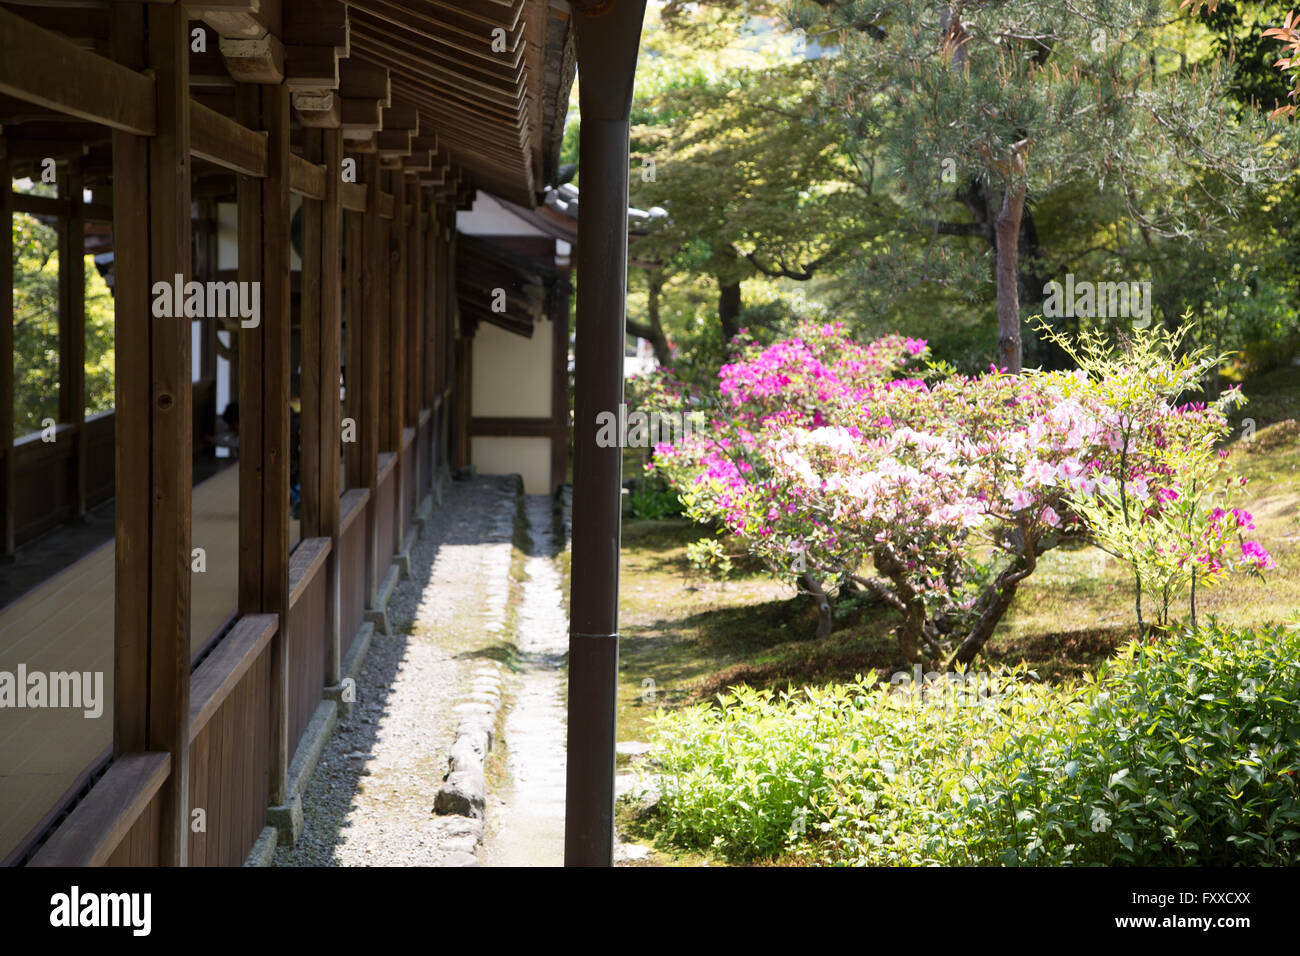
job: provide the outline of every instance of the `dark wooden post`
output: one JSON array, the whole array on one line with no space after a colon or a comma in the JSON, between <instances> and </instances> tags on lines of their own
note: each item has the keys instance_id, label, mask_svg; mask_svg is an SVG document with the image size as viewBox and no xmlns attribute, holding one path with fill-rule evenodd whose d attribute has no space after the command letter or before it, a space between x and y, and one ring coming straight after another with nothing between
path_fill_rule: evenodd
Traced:
<instances>
[{"instance_id":1,"label":"dark wooden post","mask_svg":"<svg viewBox=\"0 0 1300 956\"><path fill-rule=\"evenodd\" d=\"M554 298L552 314L553 330L553 345L552 422L553 426L551 456L551 491L555 492L564 481L567 474L569 442L569 397L568 358L571 298L572 289L568 276L562 274L556 281L552 294Z\"/></svg>"},{"instance_id":2,"label":"dark wooden post","mask_svg":"<svg viewBox=\"0 0 1300 956\"><path fill-rule=\"evenodd\" d=\"M427 247L428 265L427 269L428 299L430 306L430 324L426 331L427 401L433 412L434 433L432 463L433 481L440 481L440 471L446 461L446 415L443 395L445 378L447 341L445 336L447 296L445 287L444 250L446 227L440 202L433 200L430 208L431 232Z\"/></svg>"},{"instance_id":3,"label":"dark wooden post","mask_svg":"<svg viewBox=\"0 0 1300 956\"><path fill-rule=\"evenodd\" d=\"M0 238L0 548L6 556L14 554L15 539L13 439L15 390L13 305L12 184L9 156L5 139L0 135L0 229L4 230Z\"/></svg>"},{"instance_id":4,"label":"dark wooden post","mask_svg":"<svg viewBox=\"0 0 1300 956\"><path fill-rule=\"evenodd\" d=\"M577 256L575 478L573 528L565 842L565 865L612 866L618 650L617 623L620 537L621 447L603 448L596 443L598 413L617 412L622 400L626 289L629 117L635 68L646 0L617 0L611 8L595 9L593 3L579 4L574 19L580 73L582 201Z\"/></svg>"},{"instance_id":5,"label":"dark wooden post","mask_svg":"<svg viewBox=\"0 0 1300 956\"><path fill-rule=\"evenodd\" d=\"M240 408L239 441L239 585L238 609L240 616L261 613L264 607L262 592L263 453L264 447L262 409L265 405L263 374L263 358L267 300L264 287L262 323L256 327L239 327L237 352L239 360L238 401ZM241 283L263 282L263 180L254 176L238 175L237 182L238 221L238 278ZM256 86L240 84L236 91L236 118L245 128L262 129L260 93Z\"/></svg>"},{"instance_id":6,"label":"dark wooden post","mask_svg":"<svg viewBox=\"0 0 1300 956\"><path fill-rule=\"evenodd\" d=\"M322 363L322 281L329 267L322 261L322 203L306 196L301 204L301 225L300 360L301 371L300 390L301 405L300 426L300 477L301 491L300 526L302 539L320 536L321 518L324 502L321 491L321 444L330 439L324 433L321 417L322 381L329 373ZM303 132L304 158L314 164L320 164L322 152L320 129L305 128Z\"/></svg>"},{"instance_id":7,"label":"dark wooden post","mask_svg":"<svg viewBox=\"0 0 1300 956\"><path fill-rule=\"evenodd\" d=\"M400 452L405 422L405 381L407 362L404 340L406 323L407 291L406 280L407 268L405 216L408 208L408 196L406 176L399 170L392 174L393 216L390 234L390 278L389 325L386 351L389 357L387 384L388 421L387 441L389 450ZM397 540L400 546L400 526Z\"/></svg>"},{"instance_id":8,"label":"dark wooden post","mask_svg":"<svg viewBox=\"0 0 1300 956\"><path fill-rule=\"evenodd\" d=\"M340 680L341 653L340 612L340 571L338 559L339 508L340 392L342 282L342 207L341 203L342 133L340 129L323 130L322 156L326 178L326 194L321 206L321 325L320 428L319 461L321 508L319 534L334 540L325 568L330 596L327 609L326 682L331 687Z\"/></svg>"},{"instance_id":9,"label":"dark wooden post","mask_svg":"<svg viewBox=\"0 0 1300 956\"><path fill-rule=\"evenodd\" d=\"M84 240L83 181L79 164L73 160L60 171L58 189L60 196L67 200L67 215L60 218L59 239L59 347L60 365L59 420L72 425L73 514L80 519L86 514L85 371Z\"/></svg>"},{"instance_id":10,"label":"dark wooden post","mask_svg":"<svg viewBox=\"0 0 1300 956\"><path fill-rule=\"evenodd\" d=\"M362 465L362 446L359 433L363 419L364 343L364 309L362 273L364 258L364 214L348 210L344 215L346 234L347 321L344 344L345 380L345 397L344 416L352 420L354 427L354 440L344 445L347 487L352 488L366 487Z\"/></svg>"},{"instance_id":11,"label":"dark wooden post","mask_svg":"<svg viewBox=\"0 0 1300 956\"><path fill-rule=\"evenodd\" d=\"M120 132L113 133L116 353L115 752L170 751L172 770L161 792L160 863L185 865L188 839L190 621L191 403L191 331L185 315L154 319L151 308L152 284L190 273L190 195L188 49L185 13L177 6L119 5L113 7L112 47L115 58L129 67L153 71L156 94L156 134L150 139Z\"/></svg>"},{"instance_id":12,"label":"dark wooden post","mask_svg":"<svg viewBox=\"0 0 1300 956\"><path fill-rule=\"evenodd\" d=\"M290 296L290 95L287 85L261 86L263 125L267 133L267 175L263 184L263 345L264 407L248 411L262 416L264 437L263 466L262 586L263 612L280 615L280 625L271 643L271 687L272 733L270 796L271 806L283 806L287 793L287 774L290 757L288 734L288 649L287 616L289 608L289 491L291 331ZM241 426L246 413L241 409Z\"/></svg>"},{"instance_id":13,"label":"dark wooden post","mask_svg":"<svg viewBox=\"0 0 1300 956\"><path fill-rule=\"evenodd\" d=\"M240 409L239 612L279 614L280 624L270 646L270 709L271 735L268 801L273 808L285 804L288 763L288 650L286 621L288 602L290 332L289 93L284 85L237 87L237 116L242 125L267 131L267 162L265 179L239 176L239 281L261 283L261 313L259 325L240 328Z\"/></svg>"},{"instance_id":14,"label":"dark wooden post","mask_svg":"<svg viewBox=\"0 0 1300 956\"><path fill-rule=\"evenodd\" d=\"M358 426L360 442L360 485L371 490L371 502L367 510L367 605L373 607L378 589L377 531L375 493L377 474L377 458L380 444L380 359L385 321L383 284L386 278L388 247L384 225L380 215L380 170L378 156L370 153L364 159L364 176L367 197L363 223L363 299L360 334L364 337L363 355L361 417Z\"/></svg>"},{"instance_id":15,"label":"dark wooden post","mask_svg":"<svg viewBox=\"0 0 1300 956\"><path fill-rule=\"evenodd\" d=\"M424 329L427 324L423 294L425 217L424 194L417 180L412 180L412 188L408 190L411 213L411 221L406 230L407 305L406 338L407 369L405 403L407 426L418 426L423 400L422 378L424 365L423 360Z\"/></svg>"},{"instance_id":16,"label":"dark wooden post","mask_svg":"<svg viewBox=\"0 0 1300 956\"><path fill-rule=\"evenodd\" d=\"M386 385L387 391L386 450L397 453L398 463L393 472L393 538L395 551L401 550L405 534L404 493L403 433L406 420L404 407L406 370L408 365L405 346L405 337L407 293L406 278L407 268L405 216L408 210L406 177L400 169L392 173L393 215L389 232L389 319L385 350L387 361ZM381 568L392 559L391 555L378 555Z\"/></svg>"}]
</instances>

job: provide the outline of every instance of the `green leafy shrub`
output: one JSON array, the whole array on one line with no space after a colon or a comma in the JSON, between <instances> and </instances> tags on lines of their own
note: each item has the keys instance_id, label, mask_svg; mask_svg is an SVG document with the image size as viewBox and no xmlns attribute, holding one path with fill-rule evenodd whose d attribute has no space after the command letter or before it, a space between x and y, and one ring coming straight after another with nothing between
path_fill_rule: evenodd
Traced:
<instances>
[{"instance_id":1,"label":"green leafy shrub","mask_svg":"<svg viewBox=\"0 0 1300 956\"><path fill-rule=\"evenodd\" d=\"M642 481L630 494L629 508L632 516L638 520L661 520L666 518L682 516L684 510L676 491L667 487L662 482Z\"/></svg>"},{"instance_id":2,"label":"green leafy shrub","mask_svg":"<svg viewBox=\"0 0 1300 956\"><path fill-rule=\"evenodd\" d=\"M703 705L658 718L654 737L663 771L663 796L653 823L667 840L690 847L711 847L733 861L789 856L817 863L885 865L1172 865L1295 864L1300 858L1300 637L1295 627L1239 632L1212 624L1156 644L1130 645L1089 682L1065 687L1044 686L1023 670L996 675L957 674L879 684L870 676L853 684L783 693L774 699L745 688L721 697L716 707Z\"/></svg>"}]
</instances>

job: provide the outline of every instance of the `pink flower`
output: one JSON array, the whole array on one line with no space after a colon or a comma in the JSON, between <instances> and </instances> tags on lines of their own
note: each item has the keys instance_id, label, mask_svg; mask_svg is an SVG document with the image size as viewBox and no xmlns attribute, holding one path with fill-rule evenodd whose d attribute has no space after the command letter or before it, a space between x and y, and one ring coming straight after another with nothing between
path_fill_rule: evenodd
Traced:
<instances>
[{"instance_id":1,"label":"pink flower","mask_svg":"<svg viewBox=\"0 0 1300 956\"><path fill-rule=\"evenodd\" d=\"M1241 548L1243 557L1248 563L1253 564L1258 570L1269 570L1276 566L1275 562L1264 548L1255 541L1247 541L1242 543Z\"/></svg>"},{"instance_id":2,"label":"pink flower","mask_svg":"<svg viewBox=\"0 0 1300 956\"><path fill-rule=\"evenodd\" d=\"M1019 511L1028 507L1032 504L1033 498L1025 489L1021 488L1007 493L1006 498L1014 511Z\"/></svg>"},{"instance_id":3,"label":"pink flower","mask_svg":"<svg viewBox=\"0 0 1300 956\"><path fill-rule=\"evenodd\" d=\"M1055 528L1061 524L1061 518L1051 506L1045 506L1041 514L1041 520L1049 526Z\"/></svg>"}]
</instances>

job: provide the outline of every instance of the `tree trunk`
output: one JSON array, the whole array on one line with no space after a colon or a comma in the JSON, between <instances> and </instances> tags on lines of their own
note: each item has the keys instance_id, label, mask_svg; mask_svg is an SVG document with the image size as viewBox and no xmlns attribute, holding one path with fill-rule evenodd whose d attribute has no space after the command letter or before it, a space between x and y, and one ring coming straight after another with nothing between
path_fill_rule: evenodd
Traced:
<instances>
[{"instance_id":1,"label":"tree trunk","mask_svg":"<svg viewBox=\"0 0 1300 956\"><path fill-rule=\"evenodd\" d=\"M741 286L739 282L724 282L720 277L718 280L719 290L718 311L724 343L729 343L739 331L739 322L742 302L741 297Z\"/></svg>"},{"instance_id":2,"label":"tree trunk","mask_svg":"<svg viewBox=\"0 0 1300 956\"><path fill-rule=\"evenodd\" d=\"M660 311L660 302L664 281L662 273L653 269L648 276L648 301L647 314L650 326L651 335L649 339L654 350L657 360L661 366L671 365L671 351L662 326Z\"/></svg>"},{"instance_id":3,"label":"tree trunk","mask_svg":"<svg viewBox=\"0 0 1300 956\"><path fill-rule=\"evenodd\" d=\"M1020 304L1027 307L1031 313L1041 313L1045 286L1054 277L1047 272L1032 210L1026 208L1023 212L1018 252ZM1069 357L1061 347L1049 339L1031 332L1024 334L1022 346L1022 362L1049 370L1060 370L1072 367ZM1078 334L1078 320L1064 317L1054 319L1043 317L1057 333Z\"/></svg>"},{"instance_id":4,"label":"tree trunk","mask_svg":"<svg viewBox=\"0 0 1300 956\"><path fill-rule=\"evenodd\" d=\"M1025 188L1022 183L1013 183L1007 187L996 223L997 246L996 251L997 305L999 332L999 364L1010 374L1018 374L1022 367L1022 351L1018 261L1020 228L1024 210Z\"/></svg>"},{"instance_id":5,"label":"tree trunk","mask_svg":"<svg viewBox=\"0 0 1300 956\"><path fill-rule=\"evenodd\" d=\"M816 639L821 640L829 637L832 632L833 624L833 610L828 598L820 583L812 573L806 572L801 576L801 581L804 586L813 596L818 608L818 625L816 633Z\"/></svg>"},{"instance_id":6,"label":"tree trunk","mask_svg":"<svg viewBox=\"0 0 1300 956\"><path fill-rule=\"evenodd\" d=\"M626 321L628 333L648 340L654 351L657 362L664 367L671 365L671 350L662 326L660 311L661 294L664 283L662 273L657 270L647 270L648 298L646 323L636 322L630 318Z\"/></svg>"}]
</instances>

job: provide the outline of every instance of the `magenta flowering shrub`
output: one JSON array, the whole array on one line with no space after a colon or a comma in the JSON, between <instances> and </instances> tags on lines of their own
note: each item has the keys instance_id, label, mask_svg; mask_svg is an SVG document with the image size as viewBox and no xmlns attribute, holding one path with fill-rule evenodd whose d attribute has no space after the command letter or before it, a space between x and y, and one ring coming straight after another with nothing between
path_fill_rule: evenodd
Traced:
<instances>
[{"instance_id":1,"label":"magenta flowering shrub","mask_svg":"<svg viewBox=\"0 0 1300 956\"><path fill-rule=\"evenodd\" d=\"M873 591L901 613L898 642L908 657L954 655L967 662L981 649L1042 554L1072 533L1091 533L1087 518L1096 500L1121 502L1124 517L1138 525L1177 522L1196 540L1158 542L1186 568L1203 561L1202 581L1221 570L1226 538L1240 523L1206 510L1197 524L1178 511L1199 503L1221 461L1213 445L1226 426L1221 409L1124 400L1133 387L1082 371L963 377L925 368L926 344L894 335L865 345L852 341L843 325L803 326L796 337L765 348L747 347L736 363L722 367L705 428L688 440L656 446L653 464L676 487L690 516L723 525L774 571L822 598L850 580ZM1180 470L1194 458L1189 449L1202 451L1196 476L1202 487L1189 489ZM1272 560L1254 542L1244 555L1262 569ZM1175 376L1154 381L1167 391L1186 384Z\"/></svg>"}]
</instances>

